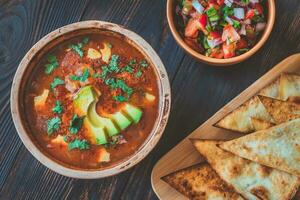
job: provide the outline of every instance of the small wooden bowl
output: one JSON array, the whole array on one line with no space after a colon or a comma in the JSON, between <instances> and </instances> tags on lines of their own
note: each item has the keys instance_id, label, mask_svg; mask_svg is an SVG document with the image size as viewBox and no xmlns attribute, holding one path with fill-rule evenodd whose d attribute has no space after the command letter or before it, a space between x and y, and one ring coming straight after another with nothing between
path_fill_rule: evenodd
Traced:
<instances>
[{"instance_id":1,"label":"small wooden bowl","mask_svg":"<svg viewBox=\"0 0 300 200\"><path fill-rule=\"evenodd\" d=\"M13 81L11 92L11 110L14 123L20 138L26 147L36 159L40 161L43 165L60 174L70 177L86 179L93 179L105 177L117 174L132 167L148 155L155 146L161 137L167 122L170 110L171 97L170 92L170 86L167 73L161 60L149 44L135 33L115 24L99 21L85 21L68 25L58 29L50 33L44 37L33 46L24 57L19 65ZM24 107L24 100L25 90L30 74L36 69L38 61L52 48L64 41L77 36L92 33L102 32L104 31L119 36L142 53L154 67L158 79L159 97L159 102L158 115L153 129L146 140L134 154L124 159L118 163L110 167L102 169L81 169L70 166L57 160L46 153L35 140L28 126L26 118L31 116L25 116Z\"/></svg>"},{"instance_id":2,"label":"small wooden bowl","mask_svg":"<svg viewBox=\"0 0 300 200\"><path fill-rule=\"evenodd\" d=\"M224 66L236 64L241 62L249 58L250 57L260 49L267 40L273 28L273 27L275 20L275 1L273 0L268 0L268 11L267 24L265 29L261 37L254 47L253 47L247 52L241 55L231 58L225 59L221 59L211 58L201 54L198 52L194 50L186 44L177 30L174 20L175 8L176 4L176 0L167 0L167 8L166 6L167 14L167 18L169 26L174 37L178 44L189 54L195 58L200 61L211 65L220 66Z\"/></svg>"}]
</instances>

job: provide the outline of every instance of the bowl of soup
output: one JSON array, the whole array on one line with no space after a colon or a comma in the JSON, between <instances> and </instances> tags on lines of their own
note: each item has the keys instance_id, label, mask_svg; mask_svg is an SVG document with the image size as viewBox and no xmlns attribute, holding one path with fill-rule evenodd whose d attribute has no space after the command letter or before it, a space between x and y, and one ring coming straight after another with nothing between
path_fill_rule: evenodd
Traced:
<instances>
[{"instance_id":1,"label":"bowl of soup","mask_svg":"<svg viewBox=\"0 0 300 200\"><path fill-rule=\"evenodd\" d=\"M232 65L243 61L249 58L261 48L267 40L273 28L275 20L275 0L167 0L167 17L169 26L176 41L186 52L200 61L212 65L221 66Z\"/></svg>"},{"instance_id":2,"label":"bowl of soup","mask_svg":"<svg viewBox=\"0 0 300 200\"><path fill-rule=\"evenodd\" d=\"M119 173L133 166L143 159L154 147L160 139L168 119L171 101L169 80L163 64L158 56L149 44L139 36L133 32L115 24L99 21L84 21L62 27L45 36L32 47L21 61L14 78L11 93L11 110L14 123L21 140L34 157L47 167L60 174L70 177L88 179L101 178Z\"/></svg>"}]
</instances>

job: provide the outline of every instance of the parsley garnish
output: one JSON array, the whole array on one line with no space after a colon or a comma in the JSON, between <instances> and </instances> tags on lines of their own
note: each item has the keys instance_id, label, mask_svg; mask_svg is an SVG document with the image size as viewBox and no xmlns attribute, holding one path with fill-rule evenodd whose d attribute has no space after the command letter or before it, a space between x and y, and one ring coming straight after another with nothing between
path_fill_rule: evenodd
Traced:
<instances>
[{"instance_id":1,"label":"parsley garnish","mask_svg":"<svg viewBox=\"0 0 300 200\"><path fill-rule=\"evenodd\" d=\"M146 60L142 60L140 63L140 66L143 67L148 67L148 64Z\"/></svg>"},{"instance_id":2,"label":"parsley garnish","mask_svg":"<svg viewBox=\"0 0 300 200\"><path fill-rule=\"evenodd\" d=\"M74 50L80 57L83 57L83 52L82 50L83 44L87 44L89 40L90 39L86 37L84 38L83 38L82 42L80 42L76 44L72 44L68 47Z\"/></svg>"},{"instance_id":3,"label":"parsley garnish","mask_svg":"<svg viewBox=\"0 0 300 200\"><path fill-rule=\"evenodd\" d=\"M90 148L90 146L87 140L83 139L84 140L76 139L74 140L68 144L68 150L76 149L85 150Z\"/></svg>"},{"instance_id":4,"label":"parsley garnish","mask_svg":"<svg viewBox=\"0 0 300 200\"><path fill-rule=\"evenodd\" d=\"M59 64L58 63L56 56L55 56L51 54L47 57L48 64L45 65L45 73L49 75L50 74L57 68Z\"/></svg>"},{"instance_id":5,"label":"parsley garnish","mask_svg":"<svg viewBox=\"0 0 300 200\"><path fill-rule=\"evenodd\" d=\"M227 16L230 16L234 14L234 12L233 8L226 6L223 8L223 15L225 19Z\"/></svg>"},{"instance_id":6,"label":"parsley garnish","mask_svg":"<svg viewBox=\"0 0 300 200\"><path fill-rule=\"evenodd\" d=\"M58 77L56 77L52 80L54 81L50 84L50 88L53 89L57 86L59 85L63 85L65 83L64 80L63 80Z\"/></svg>"},{"instance_id":7,"label":"parsley garnish","mask_svg":"<svg viewBox=\"0 0 300 200\"><path fill-rule=\"evenodd\" d=\"M142 76L142 71L140 70L138 70L135 75L135 77L139 78L140 77Z\"/></svg>"},{"instance_id":8,"label":"parsley garnish","mask_svg":"<svg viewBox=\"0 0 300 200\"><path fill-rule=\"evenodd\" d=\"M116 101L120 102L124 102L128 101L128 98L125 97L121 95L116 95L118 96L113 96L113 99Z\"/></svg>"},{"instance_id":9,"label":"parsley garnish","mask_svg":"<svg viewBox=\"0 0 300 200\"><path fill-rule=\"evenodd\" d=\"M107 85L112 89L116 89L120 88L125 94L126 92L127 97L127 101L129 99L133 92L133 89L128 86L127 85L123 80L119 79L111 78L109 78L105 80L105 84ZM121 99L122 97L114 97L115 101L116 99Z\"/></svg>"},{"instance_id":10,"label":"parsley garnish","mask_svg":"<svg viewBox=\"0 0 300 200\"><path fill-rule=\"evenodd\" d=\"M133 69L130 65L127 65L121 69L121 72L124 72L133 73L134 70Z\"/></svg>"},{"instance_id":11,"label":"parsley garnish","mask_svg":"<svg viewBox=\"0 0 300 200\"><path fill-rule=\"evenodd\" d=\"M110 72L114 72L118 73L120 69L119 69L118 65L118 61L119 57L118 55L112 55L110 62L108 66Z\"/></svg>"},{"instance_id":12,"label":"parsley garnish","mask_svg":"<svg viewBox=\"0 0 300 200\"><path fill-rule=\"evenodd\" d=\"M238 28L240 27L240 22L236 21L237 20L232 20L233 22L233 27L237 29Z\"/></svg>"},{"instance_id":13,"label":"parsley garnish","mask_svg":"<svg viewBox=\"0 0 300 200\"><path fill-rule=\"evenodd\" d=\"M52 111L55 113L61 114L63 111L61 102L58 100L55 102L55 107L52 108Z\"/></svg>"},{"instance_id":14,"label":"parsley garnish","mask_svg":"<svg viewBox=\"0 0 300 200\"><path fill-rule=\"evenodd\" d=\"M70 122L70 126L69 130L71 134L77 134L81 127L82 127L83 123L83 118L85 117L80 117L76 114L75 114Z\"/></svg>"},{"instance_id":15,"label":"parsley garnish","mask_svg":"<svg viewBox=\"0 0 300 200\"><path fill-rule=\"evenodd\" d=\"M83 71L82 75L80 76L72 75L70 78L71 80L85 82L89 76L89 72L88 68L85 68Z\"/></svg>"},{"instance_id":16,"label":"parsley garnish","mask_svg":"<svg viewBox=\"0 0 300 200\"><path fill-rule=\"evenodd\" d=\"M60 126L61 122L61 119L59 117L55 117L47 121L47 132L49 136L52 135L53 132L58 130Z\"/></svg>"}]
</instances>

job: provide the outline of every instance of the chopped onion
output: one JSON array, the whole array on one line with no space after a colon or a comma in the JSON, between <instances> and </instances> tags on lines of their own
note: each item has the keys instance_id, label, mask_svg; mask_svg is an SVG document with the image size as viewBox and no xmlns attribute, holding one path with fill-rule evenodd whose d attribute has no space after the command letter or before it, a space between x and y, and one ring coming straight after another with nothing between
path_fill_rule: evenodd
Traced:
<instances>
[{"instance_id":1,"label":"chopped onion","mask_svg":"<svg viewBox=\"0 0 300 200\"><path fill-rule=\"evenodd\" d=\"M226 0L223 2L227 5L225 6L231 7L232 6L233 0Z\"/></svg>"},{"instance_id":2,"label":"chopped onion","mask_svg":"<svg viewBox=\"0 0 300 200\"><path fill-rule=\"evenodd\" d=\"M244 24L242 24L240 31L239 30L240 35L246 35L246 25Z\"/></svg>"},{"instance_id":3,"label":"chopped onion","mask_svg":"<svg viewBox=\"0 0 300 200\"><path fill-rule=\"evenodd\" d=\"M244 9L242 8L234 8L234 16L239 19L244 19L245 15Z\"/></svg>"},{"instance_id":4,"label":"chopped onion","mask_svg":"<svg viewBox=\"0 0 300 200\"><path fill-rule=\"evenodd\" d=\"M207 43L211 49L212 48L213 48L223 43L222 38L218 38L214 39L207 39Z\"/></svg>"},{"instance_id":5,"label":"chopped onion","mask_svg":"<svg viewBox=\"0 0 300 200\"><path fill-rule=\"evenodd\" d=\"M249 19L247 19L243 21L244 24L249 25L251 24L251 20Z\"/></svg>"},{"instance_id":6,"label":"chopped onion","mask_svg":"<svg viewBox=\"0 0 300 200\"><path fill-rule=\"evenodd\" d=\"M192 4L195 9L198 13L203 14L203 12L205 8L200 4L198 0L193 0Z\"/></svg>"},{"instance_id":7,"label":"chopped onion","mask_svg":"<svg viewBox=\"0 0 300 200\"><path fill-rule=\"evenodd\" d=\"M233 23L232 19L227 16L225 17L225 21L231 25L233 25Z\"/></svg>"},{"instance_id":8,"label":"chopped onion","mask_svg":"<svg viewBox=\"0 0 300 200\"><path fill-rule=\"evenodd\" d=\"M265 29L266 25L266 23L257 23L255 29L258 33L259 32Z\"/></svg>"},{"instance_id":9,"label":"chopped onion","mask_svg":"<svg viewBox=\"0 0 300 200\"><path fill-rule=\"evenodd\" d=\"M222 35L222 39L224 42L228 40L229 38L231 42L234 42L240 40L240 36L235 29L231 26L228 26L224 28L223 31Z\"/></svg>"}]
</instances>

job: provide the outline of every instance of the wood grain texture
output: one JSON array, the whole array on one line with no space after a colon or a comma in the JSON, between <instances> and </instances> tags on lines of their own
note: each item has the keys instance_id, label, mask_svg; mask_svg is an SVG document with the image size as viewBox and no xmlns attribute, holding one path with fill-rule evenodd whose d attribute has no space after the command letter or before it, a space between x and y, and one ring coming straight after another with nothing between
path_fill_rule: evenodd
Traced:
<instances>
[{"instance_id":1,"label":"wood grain texture","mask_svg":"<svg viewBox=\"0 0 300 200\"><path fill-rule=\"evenodd\" d=\"M276 1L277 14L274 29L267 43L259 52L246 62L227 68L216 68L198 62L186 54L178 47L169 30L166 19L165 8L165 1L161 0L65 0L0 0L0 199L138 199L157 199L151 188L150 177L152 168L159 158L208 118L231 99L260 77L273 66L287 56L300 51L300 4L298 0L280 0ZM172 86L172 109L169 122L165 132L160 142L150 155L134 168L119 175L99 180L86 181L63 177L47 169L35 160L22 144L16 133L11 117L9 107L9 96L12 78L21 59L32 45L49 32L61 26L74 22L88 19L105 20L123 25L139 34L148 41L159 54L167 69Z\"/></svg>"}]
</instances>

